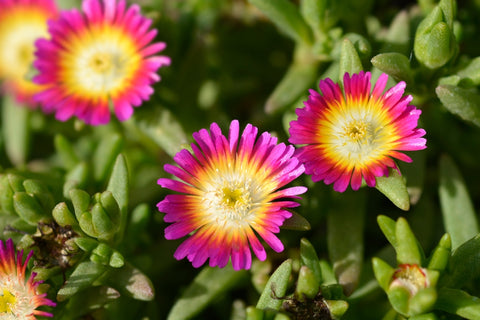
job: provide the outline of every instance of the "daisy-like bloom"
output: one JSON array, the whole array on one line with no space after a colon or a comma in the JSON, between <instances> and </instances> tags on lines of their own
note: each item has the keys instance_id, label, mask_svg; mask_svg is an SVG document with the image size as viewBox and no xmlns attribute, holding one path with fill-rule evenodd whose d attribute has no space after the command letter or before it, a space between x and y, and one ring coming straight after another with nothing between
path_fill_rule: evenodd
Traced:
<instances>
[{"instance_id":1,"label":"daisy-like bloom","mask_svg":"<svg viewBox=\"0 0 480 320\"><path fill-rule=\"evenodd\" d=\"M38 285L42 282L34 280L36 274L33 272L28 280L26 280L26 270L27 264L34 251L30 252L23 263L23 250L15 254L15 250L12 239L8 239L5 244L0 239L0 318L5 320L14 319L34 320L37 316L52 317L52 314L44 311L36 310L41 306L53 306L57 305L46 297L46 293L38 294Z\"/></svg>"},{"instance_id":2,"label":"daisy-like bloom","mask_svg":"<svg viewBox=\"0 0 480 320\"><path fill-rule=\"evenodd\" d=\"M319 87L322 94L311 89L309 99L304 103L305 107L295 110L298 118L290 123L290 143L302 145L296 155L305 166L305 173L312 176L314 182L323 181L327 184L334 183L333 189L340 192L345 191L350 183L353 190L358 190L362 183L362 176L368 186L372 187L376 186L376 177L387 175L390 167L398 170L394 158L411 163L411 158L400 151L420 150L426 148L425 130L417 128L418 121L421 111L409 103L413 100L411 95L404 96L405 82L400 82L383 94L388 78L387 74L382 74L371 91L371 73L360 72L351 76L347 73L344 77L344 91L330 79L320 81Z\"/></svg>"},{"instance_id":3,"label":"daisy-like bloom","mask_svg":"<svg viewBox=\"0 0 480 320\"><path fill-rule=\"evenodd\" d=\"M35 65L40 73L33 78L36 83L46 86L45 90L35 96L35 99L41 103L44 111L48 113L54 112L58 120L65 121L74 115L89 124L96 125L108 123L110 119L110 108L112 108L119 120L123 121L131 117L134 108L139 106L153 94L152 84L160 80L157 70L161 67L170 64L170 58L156 54L163 50L167 45L162 42L152 43L158 31L150 28L152 21L142 16L138 3L127 7L126 0L83 0L81 12L75 9L62 12L58 19L49 23L50 40L41 39L36 42L37 47Z\"/></svg>"},{"instance_id":4,"label":"daisy-like bloom","mask_svg":"<svg viewBox=\"0 0 480 320\"><path fill-rule=\"evenodd\" d=\"M35 84L28 79L33 67L34 54L35 48L34 43L36 39L48 36L47 25L47 21L56 17L58 13L56 5L53 0L0 0L0 82L3 82L3 90L7 93L12 93L16 96L17 100L31 107L36 105L32 98L34 94L40 91L42 87Z\"/></svg>"},{"instance_id":5,"label":"daisy-like bloom","mask_svg":"<svg viewBox=\"0 0 480 320\"><path fill-rule=\"evenodd\" d=\"M256 235L259 235L275 252L281 252L284 248L282 243L275 235L284 221L293 214L287 210L300 205L293 200L306 191L304 186L296 186L280 189L303 173L305 169L294 156L294 146L277 143L277 139L265 131L257 140L258 128L248 124L240 136L238 121L234 120L230 125L228 138L223 135L218 125L214 122L210 128L210 134L205 128L193 134L196 143L191 144L193 154L185 149L176 154L174 158L179 167L169 164L165 164L165 171L177 177L176 180L165 178L158 179L158 184L181 194L168 195L157 205L160 212L165 212L164 221L172 224L165 229L165 238L170 239L177 239L191 234L176 250L174 257L179 260L187 257L194 267L201 267L209 258L209 265L223 267L231 260L234 270L249 269L252 261L250 246L259 260L266 260L266 252Z\"/></svg>"}]
</instances>

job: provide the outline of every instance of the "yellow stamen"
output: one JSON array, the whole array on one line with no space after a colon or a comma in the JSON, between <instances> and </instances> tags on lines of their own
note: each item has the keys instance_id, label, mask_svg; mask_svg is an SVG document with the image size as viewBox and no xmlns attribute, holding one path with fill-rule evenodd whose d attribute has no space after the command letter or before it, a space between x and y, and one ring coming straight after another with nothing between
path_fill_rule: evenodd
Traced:
<instances>
[{"instance_id":1,"label":"yellow stamen","mask_svg":"<svg viewBox=\"0 0 480 320\"><path fill-rule=\"evenodd\" d=\"M5 313L10 313L13 305L15 305L16 301L16 300L15 296L11 294L8 290L4 289L3 288L3 293L4 294L0 295L0 314Z\"/></svg>"}]
</instances>

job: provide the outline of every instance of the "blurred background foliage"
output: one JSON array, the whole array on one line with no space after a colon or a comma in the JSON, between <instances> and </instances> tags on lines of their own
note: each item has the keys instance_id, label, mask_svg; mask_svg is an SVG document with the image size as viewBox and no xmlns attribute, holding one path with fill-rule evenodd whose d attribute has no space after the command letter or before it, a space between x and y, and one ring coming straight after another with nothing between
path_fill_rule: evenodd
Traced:
<instances>
[{"instance_id":1,"label":"blurred background foliage","mask_svg":"<svg viewBox=\"0 0 480 320\"><path fill-rule=\"evenodd\" d=\"M2 239L13 238L22 248L35 250L37 277L46 279L45 288L59 305L53 310L57 319L236 319L284 319L272 309L293 319L314 319L300 316L306 305L318 308L305 314L321 313L326 304L335 319L406 319L394 310L374 275L371 260L375 256L396 267L396 246L389 244L377 222L377 216L406 219L421 248L432 253L446 231L451 236L452 251L469 242L454 258L456 267L465 262L468 281L460 281L451 269L445 283L479 297L480 293L477 234L480 199L480 129L480 47L477 42L480 29L480 0L455 1L319 0L228 0L138 0L144 14L151 18L159 31L157 39L167 43L165 54L172 58L171 66L159 70L163 80L156 84L153 97L136 110L133 118L123 123L114 120L106 126L89 127L76 120L60 123L51 116L19 106L7 93L2 98L2 133L0 139L0 199ZM403 79L415 105L422 110L421 125L427 132L427 150L411 154L414 164L399 164L403 175L400 186L375 189L363 188L357 192L337 193L322 183L313 184L308 176L294 182L310 187L297 212L309 222L309 231L304 222L279 234L287 249L282 253L269 252L267 262L255 261L252 270L239 272L210 268L194 269L188 261L176 261L172 255L181 240L165 241L162 231L166 226L155 206L166 194L155 182L166 174L162 165L172 162L172 156L192 141L191 134L216 122L224 129L233 118L273 133L286 143L288 136L288 124L307 97L309 88L317 88L319 79L329 77L337 82L343 73L362 70L371 71L375 80L383 71L390 75L389 86ZM460 319L464 316L451 309L434 308L437 319ZM79 7L79 0L58 0L63 8ZM325 304L318 305L317 293L320 288ZM478 309L467 319L480 319ZM278 290L269 291L276 280Z\"/></svg>"}]
</instances>

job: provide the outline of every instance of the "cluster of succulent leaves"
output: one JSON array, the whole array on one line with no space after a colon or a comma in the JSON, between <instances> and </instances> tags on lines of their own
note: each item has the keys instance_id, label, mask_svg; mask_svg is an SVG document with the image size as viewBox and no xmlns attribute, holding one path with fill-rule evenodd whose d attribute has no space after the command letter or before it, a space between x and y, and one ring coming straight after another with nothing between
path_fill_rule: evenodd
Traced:
<instances>
[{"instance_id":1,"label":"cluster of succulent leaves","mask_svg":"<svg viewBox=\"0 0 480 320\"><path fill-rule=\"evenodd\" d=\"M477 36L480 31L479 1L421 0L402 3L380 0L312 0L186 1L142 0L142 11L154 20L160 39L169 45L164 53L172 57L172 66L161 69L162 79L150 101L144 103L129 121L97 127L84 126L80 121L58 122L51 116L20 106L7 94L2 97L0 148L0 228L2 239L13 238L19 247L35 251L33 269L44 282L41 286L58 305L52 309L56 319L223 319L480 319L479 229L475 206L479 205L480 93L480 49ZM191 141L191 133L217 121L223 128L234 118L278 135L281 141L287 141L289 124L311 88L316 88L319 79L340 80L345 72L353 73L362 70L371 71L374 78L384 71L395 81L404 80L415 105L422 110L421 125L427 132L427 150L409 154L414 160L412 164L399 164L402 175L392 170L389 177L377 179L377 190L365 188L340 194L321 183L312 183L308 176L295 182L309 187L294 218L279 235L286 248L282 254L269 252L267 261L255 261L251 270L235 272L230 267L194 269L187 261L177 261L172 257L179 241L166 241L163 236L164 222L154 206L167 192L156 185L156 179L166 176L161 167ZM413 294L393 284L396 270L403 265L418 265L429 277L428 286ZM72 0L64 7L78 6L80 1Z\"/></svg>"}]
</instances>

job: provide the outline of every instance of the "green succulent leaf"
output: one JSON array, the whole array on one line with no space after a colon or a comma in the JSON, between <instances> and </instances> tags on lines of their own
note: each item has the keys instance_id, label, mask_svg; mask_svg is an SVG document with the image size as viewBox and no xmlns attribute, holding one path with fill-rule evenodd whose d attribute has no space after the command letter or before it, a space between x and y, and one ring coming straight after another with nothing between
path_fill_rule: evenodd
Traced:
<instances>
[{"instance_id":1,"label":"green succulent leaf","mask_svg":"<svg viewBox=\"0 0 480 320\"><path fill-rule=\"evenodd\" d=\"M376 189L386 196L392 203L402 210L407 211L410 209L410 201L405 179L403 177L397 170L389 168L389 177L384 176L376 178Z\"/></svg>"},{"instance_id":2,"label":"green succulent leaf","mask_svg":"<svg viewBox=\"0 0 480 320\"><path fill-rule=\"evenodd\" d=\"M397 260L399 264L411 264L422 265L423 256L424 256L422 248L419 246L418 242L409 225L406 219L400 216L396 223L396 234L397 244L395 247L397 255Z\"/></svg>"},{"instance_id":3,"label":"green succulent leaf","mask_svg":"<svg viewBox=\"0 0 480 320\"><path fill-rule=\"evenodd\" d=\"M199 274L176 302L168 314L167 320L184 320L191 319L208 305L211 301L234 286L246 276L246 271L236 271L229 267L223 268L222 269L205 267Z\"/></svg>"},{"instance_id":4,"label":"green succulent leaf","mask_svg":"<svg viewBox=\"0 0 480 320\"><path fill-rule=\"evenodd\" d=\"M261 11L282 31L288 36L295 41L307 44L312 44L312 35L309 27L301 15L297 6L295 6L292 2L285 0L248 0Z\"/></svg>"},{"instance_id":5,"label":"green succulent leaf","mask_svg":"<svg viewBox=\"0 0 480 320\"><path fill-rule=\"evenodd\" d=\"M396 229L396 222L392 219L388 217L383 215L379 215L377 218L377 223L387 239L394 248L397 246Z\"/></svg>"},{"instance_id":6,"label":"green succulent leaf","mask_svg":"<svg viewBox=\"0 0 480 320\"><path fill-rule=\"evenodd\" d=\"M291 105L304 94L306 94L307 89L314 85L318 75L318 62L313 60L297 58L289 67L286 73L276 87L267 100L265 106L265 112L269 114L274 114L283 110L290 105ZM303 53L297 53L297 55L301 55Z\"/></svg>"},{"instance_id":7,"label":"green succulent leaf","mask_svg":"<svg viewBox=\"0 0 480 320\"><path fill-rule=\"evenodd\" d=\"M348 72L350 76L355 73L357 73L363 70L363 67L358 53L353 44L349 39L345 38L342 43L342 47L340 57L339 70L339 74L341 78L341 82L343 83L343 78L344 74Z\"/></svg>"},{"instance_id":8,"label":"green succulent leaf","mask_svg":"<svg viewBox=\"0 0 480 320\"><path fill-rule=\"evenodd\" d=\"M281 264L275 271L271 276L266 285L257 303L256 307L261 309L265 309L269 308L275 310L279 310L282 304L282 300L280 298L285 296L289 281L292 271L292 260L288 259Z\"/></svg>"},{"instance_id":9,"label":"green succulent leaf","mask_svg":"<svg viewBox=\"0 0 480 320\"><path fill-rule=\"evenodd\" d=\"M305 231L310 230L310 223L304 217L293 211L289 211L292 213L292 216L283 222L282 229L294 230L301 231Z\"/></svg>"},{"instance_id":10,"label":"green succulent leaf","mask_svg":"<svg viewBox=\"0 0 480 320\"><path fill-rule=\"evenodd\" d=\"M452 242L452 248L455 249L460 245L473 237L479 233L478 223L473 205L471 201L469 193L462 176L456 165L450 157L445 155L440 158L439 169L440 178L439 193L440 201L445 229L450 235Z\"/></svg>"},{"instance_id":11,"label":"green succulent leaf","mask_svg":"<svg viewBox=\"0 0 480 320\"><path fill-rule=\"evenodd\" d=\"M308 267L312 271L315 276L317 282L322 284L322 274L320 266L320 262L314 247L312 245L306 238L302 238L300 244L300 258L303 265Z\"/></svg>"},{"instance_id":12,"label":"green succulent leaf","mask_svg":"<svg viewBox=\"0 0 480 320\"><path fill-rule=\"evenodd\" d=\"M445 270L448 264L451 254L451 247L452 247L450 235L448 233L443 235L437 246L434 250L428 264L428 269L441 271Z\"/></svg>"},{"instance_id":13,"label":"green succulent leaf","mask_svg":"<svg viewBox=\"0 0 480 320\"><path fill-rule=\"evenodd\" d=\"M443 66L451 59L454 54L456 46L455 37L451 28L444 20L444 16L439 6L436 6L430 13L419 25L416 32L414 44L414 52L417 59L427 67L431 69L435 69Z\"/></svg>"},{"instance_id":14,"label":"green succulent leaf","mask_svg":"<svg viewBox=\"0 0 480 320\"><path fill-rule=\"evenodd\" d=\"M105 277L107 284L117 289L121 293L136 300L145 301L152 301L155 297L154 287L150 279L142 272L137 268L128 263L118 268L109 270Z\"/></svg>"},{"instance_id":15,"label":"green succulent leaf","mask_svg":"<svg viewBox=\"0 0 480 320\"><path fill-rule=\"evenodd\" d=\"M438 97L447 110L464 120L472 123L480 127L480 96L477 91L467 89L452 85L444 84L446 85L439 85L436 89L436 93Z\"/></svg>"},{"instance_id":16,"label":"green succulent leaf","mask_svg":"<svg viewBox=\"0 0 480 320\"><path fill-rule=\"evenodd\" d=\"M412 71L410 67L410 62L408 58L404 55L400 53L394 52L389 53L382 53L377 55L371 59L372 65L391 76L398 81L404 81L408 83L412 81L413 76Z\"/></svg>"},{"instance_id":17,"label":"green succulent leaf","mask_svg":"<svg viewBox=\"0 0 480 320\"><path fill-rule=\"evenodd\" d=\"M476 235L476 236L460 245L453 253L450 260L450 264L448 268L449 272L441 282L450 287L462 287L464 284L469 283L480 275L480 235Z\"/></svg>"},{"instance_id":18,"label":"green succulent leaf","mask_svg":"<svg viewBox=\"0 0 480 320\"><path fill-rule=\"evenodd\" d=\"M30 129L29 120L31 112L27 106L20 105L11 95L7 94L3 96L2 119L2 128L5 147L5 150L11 162L17 166L25 165L29 151L30 145Z\"/></svg>"},{"instance_id":19,"label":"green succulent leaf","mask_svg":"<svg viewBox=\"0 0 480 320\"><path fill-rule=\"evenodd\" d=\"M480 318L480 298L473 296L462 290L450 288L443 288L439 290L437 302L435 306L437 309L445 311L450 313L455 314L465 319L475 320Z\"/></svg>"},{"instance_id":20,"label":"green succulent leaf","mask_svg":"<svg viewBox=\"0 0 480 320\"><path fill-rule=\"evenodd\" d=\"M22 219L31 225L37 225L39 221L44 221L48 219L49 213L44 210L35 198L25 192L16 192L13 196L13 204L15 210Z\"/></svg>"},{"instance_id":21,"label":"green succulent leaf","mask_svg":"<svg viewBox=\"0 0 480 320\"><path fill-rule=\"evenodd\" d=\"M108 135L102 139L97 147L93 156L93 170L94 176L96 181L105 181L116 159L123 147L123 141L122 137L118 134L113 133Z\"/></svg>"},{"instance_id":22,"label":"green succulent leaf","mask_svg":"<svg viewBox=\"0 0 480 320\"><path fill-rule=\"evenodd\" d=\"M387 292L393 276L395 269L391 267L388 263L379 258L374 257L372 260L372 264L375 277L382 288L385 292Z\"/></svg>"},{"instance_id":23,"label":"green succulent leaf","mask_svg":"<svg viewBox=\"0 0 480 320\"><path fill-rule=\"evenodd\" d=\"M107 187L107 191L110 191L117 203L120 210L120 219L119 232L121 238L124 233L126 227L128 215L128 205L129 183L129 178L127 164L124 156L120 154L117 158ZM111 200L108 200L109 202L108 206L110 207L115 206L111 202ZM105 198L109 196L104 196L103 201L107 203L107 198ZM119 218L115 217L115 221Z\"/></svg>"},{"instance_id":24,"label":"green succulent leaf","mask_svg":"<svg viewBox=\"0 0 480 320\"><path fill-rule=\"evenodd\" d=\"M77 266L65 283L60 289L57 294L57 301L64 301L68 299L79 292L88 288L104 273L106 269L103 265L99 264L89 261L85 261L78 264Z\"/></svg>"},{"instance_id":25,"label":"green succulent leaf","mask_svg":"<svg viewBox=\"0 0 480 320\"><path fill-rule=\"evenodd\" d=\"M295 292L297 296L302 297L307 297L311 299L315 298L320 288L320 284L316 276L313 271L306 266L302 266L300 269L296 287Z\"/></svg>"},{"instance_id":26,"label":"green succulent leaf","mask_svg":"<svg viewBox=\"0 0 480 320\"><path fill-rule=\"evenodd\" d=\"M358 284L363 261L364 239L363 235L366 206L366 194L360 191L354 192L347 192L336 198L327 214L327 242L330 259L333 263L333 267L339 283L344 286L347 297Z\"/></svg>"},{"instance_id":27,"label":"green succulent leaf","mask_svg":"<svg viewBox=\"0 0 480 320\"><path fill-rule=\"evenodd\" d=\"M55 148L65 168L69 170L73 169L79 162L80 160L75 151L71 143L61 134L57 134L54 139Z\"/></svg>"}]
</instances>

